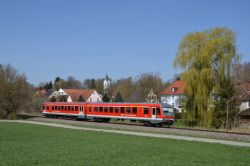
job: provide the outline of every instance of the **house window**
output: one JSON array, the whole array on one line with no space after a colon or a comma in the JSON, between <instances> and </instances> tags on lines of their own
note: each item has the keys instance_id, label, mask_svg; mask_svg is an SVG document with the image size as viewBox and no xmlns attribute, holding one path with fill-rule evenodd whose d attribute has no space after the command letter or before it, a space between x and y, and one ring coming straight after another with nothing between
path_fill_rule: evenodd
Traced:
<instances>
[{"instance_id":1,"label":"house window","mask_svg":"<svg viewBox=\"0 0 250 166\"><path fill-rule=\"evenodd\" d=\"M172 93L176 92L177 88L175 87L172 88Z\"/></svg>"}]
</instances>

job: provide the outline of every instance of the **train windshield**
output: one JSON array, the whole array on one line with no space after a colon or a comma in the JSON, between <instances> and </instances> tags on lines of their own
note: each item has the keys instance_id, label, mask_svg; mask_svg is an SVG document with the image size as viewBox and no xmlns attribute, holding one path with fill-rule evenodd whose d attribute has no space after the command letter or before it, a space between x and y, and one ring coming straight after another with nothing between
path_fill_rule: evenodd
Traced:
<instances>
[{"instance_id":1,"label":"train windshield","mask_svg":"<svg viewBox=\"0 0 250 166\"><path fill-rule=\"evenodd\" d=\"M162 103L162 107L164 115L165 116L174 116L174 111L173 106L166 103Z\"/></svg>"},{"instance_id":2,"label":"train windshield","mask_svg":"<svg viewBox=\"0 0 250 166\"><path fill-rule=\"evenodd\" d=\"M174 116L174 112L164 111L163 110L164 116Z\"/></svg>"}]
</instances>

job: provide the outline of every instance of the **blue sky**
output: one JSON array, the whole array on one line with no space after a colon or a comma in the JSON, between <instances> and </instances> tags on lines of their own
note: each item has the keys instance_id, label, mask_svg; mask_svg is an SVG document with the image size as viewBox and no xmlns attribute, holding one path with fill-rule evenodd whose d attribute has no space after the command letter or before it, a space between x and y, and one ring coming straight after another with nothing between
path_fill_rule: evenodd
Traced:
<instances>
[{"instance_id":1,"label":"blue sky","mask_svg":"<svg viewBox=\"0 0 250 166\"><path fill-rule=\"evenodd\" d=\"M0 63L6 64L10 63L20 72L26 74L28 81L36 85L43 81L48 81L53 80L57 76L65 78L71 75L82 81L86 78L102 78L107 74L114 79L117 79L130 76L134 77L145 72L159 72L161 76L165 81L172 78L174 74L181 71L174 68L172 64L180 42L184 35L190 32L201 31L215 27L227 27L236 32L238 51L242 56L242 62L250 61L250 0L187 0L116 0L112 1L106 0L29 0L16 1L10 0L0 0Z\"/></svg>"}]
</instances>

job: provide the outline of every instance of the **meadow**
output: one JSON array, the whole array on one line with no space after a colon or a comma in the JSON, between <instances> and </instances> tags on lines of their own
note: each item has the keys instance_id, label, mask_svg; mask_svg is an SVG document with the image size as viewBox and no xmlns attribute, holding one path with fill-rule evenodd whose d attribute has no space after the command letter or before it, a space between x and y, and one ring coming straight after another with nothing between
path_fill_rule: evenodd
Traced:
<instances>
[{"instance_id":1,"label":"meadow","mask_svg":"<svg viewBox=\"0 0 250 166\"><path fill-rule=\"evenodd\" d=\"M193 165L249 165L250 161L250 148L231 146L226 145L205 143L166 139L132 136L90 131L83 131L68 129L43 126L27 124L0 122L0 165L25 165L23 166L33 165L116 165Z\"/></svg>"}]
</instances>

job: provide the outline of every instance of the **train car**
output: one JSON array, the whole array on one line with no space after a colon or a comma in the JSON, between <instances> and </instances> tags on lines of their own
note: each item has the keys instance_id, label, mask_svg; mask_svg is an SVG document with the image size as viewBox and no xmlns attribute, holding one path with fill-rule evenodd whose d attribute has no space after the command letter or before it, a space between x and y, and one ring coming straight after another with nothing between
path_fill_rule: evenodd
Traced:
<instances>
[{"instance_id":1,"label":"train car","mask_svg":"<svg viewBox=\"0 0 250 166\"><path fill-rule=\"evenodd\" d=\"M164 112L162 108L161 104L155 103L89 103L71 102L73 103L67 102L47 102L43 104L43 109L42 114L47 117L56 116L69 116L81 119L85 119L89 120L109 122L112 119L127 119L133 121L138 121L144 124L148 124L163 125L165 124L172 125L174 121L174 116Z\"/></svg>"}]
</instances>

